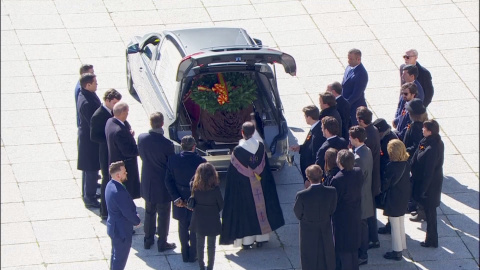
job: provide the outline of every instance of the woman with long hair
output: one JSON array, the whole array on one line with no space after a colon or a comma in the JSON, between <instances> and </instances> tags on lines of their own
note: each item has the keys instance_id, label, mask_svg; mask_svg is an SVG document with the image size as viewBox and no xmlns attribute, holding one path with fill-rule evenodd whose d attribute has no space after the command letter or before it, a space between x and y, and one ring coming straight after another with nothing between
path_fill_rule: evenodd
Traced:
<instances>
[{"instance_id":1,"label":"woman with long hair","mask_svg":"<svg viewBox=\"0 0 480 270\"><path fill-rule=\"evenodd\" d=\"M410 166L408 161L409 155L403 142L398 139L392 139L387 146L387 150L390 161L385 168L382 186L382 192L386 194L384 210L384 215L387 216L391 225L392 245L392 249L393 251L385 253L384 258L398 261L402 259L402 253L403 249L406 249L406 243L404 221L404 214L411 194L410 171Z\"/></svg>"},{"instance_id":2,"label":"woman with long hair","mask_svg":"<svg viewBox=\"0 0 480 270\"><path fill-rule=\"evenodd\" d=\"M191 231L196 233L196 245L197 253L200 269L205 269L204 254L205 238L207 238L207 249L208 263L206 269L210 270L213 269L216 244L216 236L220 234L221 230L220 214L219 213L223 208L224 203L220 189L218 175L213 165L207 162L199 165L194 176L191 186L192 194L195 201L195 205L193 211L190 228Z\"/></svg>"},{"instance_id":3,"label":"woman with long hair","mask_svg":"<svg viewBox=\"0 0 480 270\"><path fill-rule=\"evenodd\" d=\"M325 162L324 169L325 167L324 178L322 184L326 186L331 186L331 183L333 178L340 170L336 162L338 150L334 148L329 148L325 153Z\"/></svg>"}]
</instances>

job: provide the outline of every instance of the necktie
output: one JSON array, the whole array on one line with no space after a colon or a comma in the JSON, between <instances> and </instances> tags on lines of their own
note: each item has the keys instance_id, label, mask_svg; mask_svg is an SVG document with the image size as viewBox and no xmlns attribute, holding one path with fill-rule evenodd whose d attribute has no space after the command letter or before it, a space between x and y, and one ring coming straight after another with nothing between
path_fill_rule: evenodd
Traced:
<instances>
[{"instance_id":1,"label":"necktie","mask_svg":"<svg viewBox=\"0 0 480 270\"><path fill-rule=\"evenodd\" d=\"M349 69L345 76L343 81L342 84L346 82L345 81L353 75L353 71L354 69L349 66L348 67Z\"/></svg>"}]
</instances>

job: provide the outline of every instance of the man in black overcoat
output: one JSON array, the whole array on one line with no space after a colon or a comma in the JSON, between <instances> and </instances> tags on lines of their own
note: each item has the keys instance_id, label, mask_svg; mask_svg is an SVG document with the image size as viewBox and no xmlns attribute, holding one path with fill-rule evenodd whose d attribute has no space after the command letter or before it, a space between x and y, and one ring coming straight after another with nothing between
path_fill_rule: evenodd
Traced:
<instances>
[{"instance_id":1,"label":"man in black overcoat","mask_svg":"<svg viewBox=\"0 0 480 270\"><path fill-rule=\"evenodd\" d=\"M334 270L336 265L335 258L335 250L332 231L331 218L336 209L337 199L337 194L335 188L322 185L321 182L323 171L318 165L310 165L306 171L307 178L311 183L310 187L297 193L296 200L294 206L294 212L296 216L300 221L300 252L302 269L307 270L315 270L319 269Z\"/></svg>"},{"instance_id":2,"label":"man in black overcoat","mask_svg":"<svg viewBox=\"0 0 480 270\"><path fill-rule=\"evenodd\" d=\"M167 165L167 169L165 183L171 198L174 202L173 213L173 218L178 220L178 230L181 247L182 258L184 262L195 262L197 258L196 255L196 236L194 232L189 232L189 228L192 214L192 211L186 208L186 202L191 195L190 186L190 182L195 174L197 166L207 161L195 152L196 144L195 140L192 136L188 135L181 139L182 152L178 154L169 157Z\"/></svg>"},{"instance_id":3,"label":"man in black overcoat","mask_svg":"<svg viewBox=\"0 0 480 270\"><path fill-rule=\"evenodd\" d=\"M310 105L303 108L306 123L311 126L311 128L303 144L301 145L295 145L290 147L290 150L294 151L298 151L300 155L300 167L301 171L306 187L310 184L306 180L305 169L309 166L315 163L316 155L317 152L326 139L323 135L321 128L321 124L319 120L320 116L320 112L318 108L314 105Z\"/></svg>"},{"instance_id":4,"label":"man in black overcoat","mask_svg":"<svg viewBox=\"0 0 480 270\"><path fill-rule=\"evenodd\" d=\"M401 85L407 82L403 78L403 68L407 65L415 65L418 70L418 75L416 79L423 89L424 91L424 96L423 103L426 108L431 102L434 94L434 88L432 82L432 77L430 72L417 61L418 57L418 51L415 49L411 49L407 51L403 57L406 63L400 66L400 71Z\"/></svg>"},{"instance_id":5,"label":"man in black overcoat","mask_svg":"<svg viewBox=\"0 0 480 270\"><path fill-rule=\"evenodd\" d=\"M372 183L371 188L373 198L374 216L367 219L368 224L369 236L369 248L378 248L380 245L378 237L377 220L375 201L375 196L379 195L381 189L380 166L380 156L381 150L379 133L376 127L373 125L372 120L373 113L366 107L360 106L362 107L357 108L357 120L360 126L364 128L367 134L367 137L365 141L365 145L371 150L373 158Z\"/></svg>"},{"instance_id":6,"label":"man in black overcoat","mask_svg":"<svg viewBox=\"0 0 480 270\"><path fill-rule=\"evenodd\" d=\"M90 128L90 137L92 141L98 143L99 147L99 156L100 166L102 174L101 193L101 201L100 214L102 219L107 219L108 215L105 199L105 189L110 177L108 170L109 166L108 159L108 149L105 132L105 128L107 120L113 116L113 108L116 103L122 98L122 95L116 90L112 88L106 91L103 98L104 102L95 112L91 117Z\"/></svg>"},{"instance_id":7,"label":"man in black overcoat","mask_svg":"<svg viewBox=\"0 0 480 270\"><path fill-rule=\"evenodd\" d=\"M167 163L169 157L175 154L173 143L163 135L164 131L162 127L164 123L164 117L162 113L157 112L150 115L150 124L152 129L147 133L139 134L138 143L139 154L142 160L141 180L141 195L145 202L145 216L144 229L145 233L144 242L144 248L149 250L154 241L155 230L158 234L158 240L157 244L159 253L168 249L172 249L177 246L173 243L167 243L167 238L169 230L171 203L172 200L165 184L165 179ZM156 225L157 213L158 215L158 229Z\"/></svg>"},{"instance_id":8,"label":"man in black overcoat","mask_svg":"<svg viewBox=\"0 0 480 270\"><path fill-rule=\"evenodd\" d=\"M332 82L334 83L328 85L327 87L327 91L333 94L336 100L336 108L339 113L342 120L341 131L341 137L343 137L348 143L349 137L348 129L352 126L351 122L350 111L350 105L346 99L342 96L342 85L338 82Z\"/></svg>"},{"instance_id":9,"label":"man in black overcoat","mask_svg":"<svg viewBox=\"0 0 480 270\"><path fill-rule=\"evenodd\" d=\"M99 156L99 145L90 139L90 121L93 114L101 104L100 100L96 94L97 86L96 76L91 73L86 73L81 76L80 83L82 87L78 96L77 105L77 110L80 122L78 129L78 154L77 169L82 171L82 193L85 206L89 208L99 208L100 204L95 197L98 177L98 170L100 169Z\"/></svg>"},{"instance_id":10,"label":"man in black overcoat","mask_svg":"<svg viewBox=\"0 0 480 270\"><path fill-rule=\"evenodd\" d=\"M339 137L340 128L338 122L335 118L330 116L327 116L321 119L322 127L322 131L324 136L326 140L317 152L316 156L316 160L315 164L319 165L322 169L323 172L325 163L325 153L329 148L333 148L339 150L348 148L348 142L341 137Z\"/></svg>"},{"instance_id":11,"label":"man in black overcoat","mask_svg":"<svg viewBox=\"0 0 480 270\"><path fill-rule=\"evenodd\" d=\"M136 142L134 138L134 133L131 129L130 125L126 120L128 116L129 110L128 104L122 101L116 103L113 109L114 117L108 119L105 128L105 132L107 141L109 160L109 164L116 161L124 161L128 175L125 184L127 190L133 199L140 198L140 183L137 157L138 155L138 150Z\"/></svg>"},{"instance_id":12,"label":"man in black overcoat","mask_svg":"<svg viewBox=\"0 0 480 270\"><path fill-rule=\"evenodd\" d=\"M329 92L319 93L319 103L321 111L320 114L319 120L321 121L324 117L329 116L334 117L337 121L341 131L342 129L342 119L339 113L336 108L336 100L334 96Z\"/></svg>"}]
</instances>

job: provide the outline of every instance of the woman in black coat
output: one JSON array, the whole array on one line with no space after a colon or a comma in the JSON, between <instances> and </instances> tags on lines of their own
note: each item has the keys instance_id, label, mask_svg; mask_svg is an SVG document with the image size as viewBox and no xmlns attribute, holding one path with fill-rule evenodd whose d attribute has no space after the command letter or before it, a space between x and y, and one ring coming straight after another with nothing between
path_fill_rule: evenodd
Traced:
<instances>
[{"instance_id":1,"label":"woman in black coat","mask_svg":"<svg viewBox=\"0 0 480 270\"><path fill-rule=\"evenodd\" d=\"M196 233L196 245L197 253L200 269L205 269L204 256L205 237L207 237L207 252L208 260L207 269L213 269L215 253L216 236L221 233L221 225L219 212L223 209L224 202L222 196L219 186L219 181L217 173L213 165L209 163L203 163L198 166L193 180L191 184L192 192L195 202L189 230Z\"/></svg>"},{"instance_id":2,"label":"woman in black coat","mask_svg":"<svg viewBox=\"0 0 480 270\"><path fill-rule=\"evenodd\" d=\"M434 120L428 120L423 123L423 134L424 138L420 141L419 146L414 155L411 161L413 186L413 198L424 208L427 225L426 241L420 243L422 247L438 247L438 240L436 208L440 205L441 194L443 179L444 145L439 134L439 124Z\"/></svg>"},{"instance_id":3,"label":"woman in black coat","mask_svg":"<svg viewBox=\"0 0 480 270\"><path fill-rule=\"evenodd\" d=\"M387 216L391 225L392 245L392 251L384 254L384 258L396 260L398 261L402 259L402 253L403 249L406 249L406 243L404 221L404 214L411 194L410 171L410 166L408 161L409 155L406 150L405 146L401 140L393 139L387 144L387 150L390 160L390 162L386 165L382 185L382 192L387 194L386 195L384 210L384 215Z\"/></svg>"},{"instance_id":4,"label":"woman in black coat","mask_svg":"<svg viewBox=\"0 0 480 270\"><path fill-rule=\"evenodd\" d=\"M325 152L325 156L324 158L325 162L324 166L325 170L324 177L322 180L322 184L325 186L331 186L332 180L333 178L340 170L337 165L336 162L338 150L334 148L330 148Z\"/></svg>"}]
</instances>

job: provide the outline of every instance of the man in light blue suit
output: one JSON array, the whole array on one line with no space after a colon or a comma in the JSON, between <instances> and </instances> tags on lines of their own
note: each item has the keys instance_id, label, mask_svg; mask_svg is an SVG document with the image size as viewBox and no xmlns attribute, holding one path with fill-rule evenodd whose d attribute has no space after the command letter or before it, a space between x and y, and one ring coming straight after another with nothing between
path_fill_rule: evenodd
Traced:
<instances>
[{"instance_id":1,"label":"man in light blue suit","mask_svg":"<svg viewBox=\"0 0 480 270\"><path fill-rule=\"evenodd\" d=\"M130 195L123 184L127 179L127 173L123 161L119 161L111 164L109 168L109 172L112 178L107 185L105 193L108 214L107 223L107 232L111 239L112 245L110 269L113 270L124 270L130 250L132 242L133 226L136 226L140 224L140 219L136 211L136 207L131 196Z\"/></svg>"},{"instance_id":2,"label":"man in light blue suit","mask_svg":"<svg viewBox=\"0 0 480 270\"><path fill-rule=\"evenodd\" d=\"M368 74L366 70L361 62L361 51L357 49L351 49L348 53L348 65L345 70L344 77L342 82L342 86L343 90L342 95L350 104L350 114L352 125L357 125L358 123L356 119L356 109L361 106L367 107L364 94L366 87L368 83Z\"/></svg>"}]
</instances>

